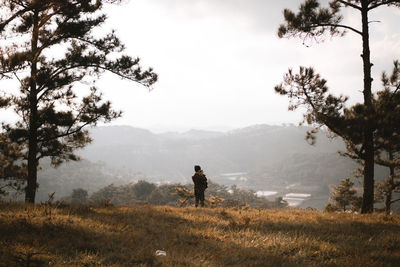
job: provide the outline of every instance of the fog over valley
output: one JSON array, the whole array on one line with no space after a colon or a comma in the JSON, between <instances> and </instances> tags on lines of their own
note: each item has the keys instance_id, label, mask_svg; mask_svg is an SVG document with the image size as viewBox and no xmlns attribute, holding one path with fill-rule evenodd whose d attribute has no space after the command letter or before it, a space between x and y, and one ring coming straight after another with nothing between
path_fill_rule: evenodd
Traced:
<instances>
[{"instance_id":1,"label":"fog over valley","mask_svg":"<svg viewBox=\"0 0 400 267\"><path fill-rule=\"evenodd\" d=\"M148 130L126 126L114 126L93 128L90 132L94 141L78 154L85 160L78 162L70 162L54 170L45 164L39 175L39 183L41 187L39 198L43 200L47 199L47 194L54 191L58 197L69 195L74 188L82 188L92 192L110 184L121 185L144 180L157 184L178 183L185 184L190 183L194 165L199 164L204 170L208 179L216 183L230 187L235 185L241 188L253 190L258 195L272 200L281 196L292 206L322 208L327 204L331 187L336 185L343 179L351 176L357 165L353 160L340 156L337 151L345 149L340 138L329 139L324 132L318 134L316 145L311 145L305 140L306 132L312 128L289 125L283 126L255 125L226 132L195 130L184 132L169 132L156 134ZM377 180L384 179L387 174L386 170L377 167ZM356 184L356 188L362 185Z\"/></svg>"}]
</instances>

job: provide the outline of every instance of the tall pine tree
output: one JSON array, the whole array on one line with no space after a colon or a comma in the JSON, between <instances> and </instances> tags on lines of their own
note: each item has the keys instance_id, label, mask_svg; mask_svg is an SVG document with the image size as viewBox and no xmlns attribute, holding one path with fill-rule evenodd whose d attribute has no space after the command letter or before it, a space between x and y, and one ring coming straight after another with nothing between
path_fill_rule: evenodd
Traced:
<instances>
[{"instance_id":1,"label":"tall pine tree","mask_svg":"<svg viewBox=\"0 0 400 267\"><path fill-rule=\"evenodd\" d=\"M374 131L374 122L373 120L375 111L373 103L371 66L372 67L370 51L370 25L369 14L378 8L385 6L400 7L400 0L333 0L329 1L329 7L321 8L319 0L305 0L297 13L287 9L284 10L285 23L281 25L278 31L278 37L297 37L301 38L305 41L309 39L318 41L323 38L326 33L332 36L340 36L349 31L360 36L362 46L363 76L363 94L364 100L363 107L358 107L367 115L360 125L362 134L362 159L364 163L364 188L362 209L362 213L373 212L374 194L374 139L373 135ZM341 11L346 8L350 8L360 13L361 25L359 29L355 26L343 24L343 16ZM330 125L325 125L336 133L338 129L331 129ZM344 99L330 99L333 101L340 101Z\"/></svg>"},{"instance_id":2,"label":"tall pine tree","mask_svg":"<svg viewBox=\"0 0 400 267\"><path fill-rule=\"evenodd\" d=\"M121 78L136 82L149 87L158 79L152 69L142 70L138 59L123 54L124 47L113 31L100 37L98 31L105 22L107 17L101 12L106 4L119 1L107 0L0 0L1 11L0 28L1 38L6 40L0 50L0 71L1 79L13 79L19 82L19 92L8 93L8 97L3 97L3 102L14 109L21 119L15 125L3 124L3 128L11 141L25 146L26 151L27 171L26 202L34 203L37 186L37 172L40 159L50 156L52 164L56 166L67 160L78 160L73 150L84 147L91 140L85 127L96 125L99 121L108 122L118 117L122 114L112 109L110 102L103 100L102 95L95 86L95 80L106 71L113 73ZM87 96L81 97L82 84L88 84Z\"/></svg>"}]
</instances>

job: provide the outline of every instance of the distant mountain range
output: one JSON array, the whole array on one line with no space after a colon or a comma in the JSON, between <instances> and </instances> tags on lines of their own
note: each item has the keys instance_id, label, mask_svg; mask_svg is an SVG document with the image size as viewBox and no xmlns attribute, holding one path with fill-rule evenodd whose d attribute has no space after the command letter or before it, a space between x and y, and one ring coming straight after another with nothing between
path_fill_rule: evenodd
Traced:
<instances>
[{"instance_id":1,"label":"distant mountain range","mask_svg":"<svg viewBox=\"0 0 400 267\"><path fill-rule=\"evenodd\" d=\"M250 172L265 166L282 162L294 155L336 154L337 150L345 148L339 139L331 140L327 138L323 134L319 134L316 146L311 146L304 140L307 128L291 126L278 126L258 125L226 132L218 132L195 130L182 133L171 133L155 134L147 130L124 126L100 127L92 130L93 143L87 146L80 154L85 158L92 161L104 161L109 167L129 169L152 176L163 176L167 179L180 180L182 176L187 178L191 176L194 164L200 164L210 176L217 176L222 173L233 172Z\"/></svg>"},{"instance_id":2,"label":"distant mountain range","mask_svg":"<svg viewBox=\"0 0 400 267\"><path fill-rule=\"evenodd\" d=\"M94 141L79 153L84 159L107 170L107 178L102 179L102 185L109 179L109 183L116 183L130 182L136 177L144 178L153 182L175 182L186 183L190 182L194 164L198 164L202 166L208 178L215 182L229 186L235 184L241 187L257 191L270 190L278 192L276 196L291 193L308 193L312 195L310 203L319 208L326 203L329 196L329 188L333 185L337 185L341 179L351 176L351 171L357 168L357 164L353 161L338 155L337 150L344 150L344 143L338 138L329 140L324 133L317 134L317 143L313 146L309 145L305 138L308 127L286 126L255 125L250 127L224 132L193 130L184 133L172 132L156 134L147 130L126 126L97 127L91 130L91 135ZM378 167L377 174L378 179L386 178L386 170ZM90 180L95 184L95 178ZM46 170L42 173L45 177Z\"/></svg>"}]
</instances>

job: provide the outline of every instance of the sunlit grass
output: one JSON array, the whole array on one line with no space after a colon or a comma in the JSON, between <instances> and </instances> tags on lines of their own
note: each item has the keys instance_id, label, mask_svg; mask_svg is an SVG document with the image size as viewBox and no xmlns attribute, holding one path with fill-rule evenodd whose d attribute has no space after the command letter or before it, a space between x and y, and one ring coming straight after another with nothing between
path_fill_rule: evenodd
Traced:
<instances>
[{"instance_id":1,"label":"sunlit grass","mask_svg":"<svg viewBox=\"0 0 400 267\"><path fill-rule=\"evenodd\" d=\"M326 213L318 211L286 210L225 209L219 208L213 209L179 208L144 205L139 206L98 208L81 206L53 207L46 206L0 203L0 266L43 266L398 266L400 261L400 216L386 216L377 214L367 215L340 213ZM166 251L167 256L155 256L156 249Z\"/></svg>"}]
</instances>

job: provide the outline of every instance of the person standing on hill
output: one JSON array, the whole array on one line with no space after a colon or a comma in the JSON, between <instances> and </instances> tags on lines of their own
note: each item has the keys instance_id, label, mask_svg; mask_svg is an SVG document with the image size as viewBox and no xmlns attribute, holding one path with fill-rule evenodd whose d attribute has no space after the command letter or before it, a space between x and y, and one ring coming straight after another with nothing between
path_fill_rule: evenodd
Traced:
<instances>
[{"instance_id":1,"label":"person standing on hill","mask_svg":"<svg viewBox=\"0 0 400 267\"><path fill-rule=\"evenodd\" d=\"M192 179L194 183L195 205L197 208L200 202L201 207L204 207L204 202L205 198L204 194L205 190L208 186L207 181L207 179L203 172L203 171L200 166L196 165L194 167L195 173L192 177Z\"/></svg>"}]
</instances>

